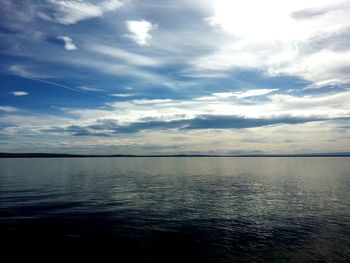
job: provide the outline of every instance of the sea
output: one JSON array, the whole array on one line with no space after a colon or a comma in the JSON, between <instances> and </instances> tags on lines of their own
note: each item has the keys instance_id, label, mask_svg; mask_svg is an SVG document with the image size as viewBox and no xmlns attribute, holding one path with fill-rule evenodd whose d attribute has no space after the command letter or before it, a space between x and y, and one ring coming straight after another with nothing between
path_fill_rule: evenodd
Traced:
<instances>
[{"instance_id":1,"label":"sea","mask_svg":"<svg viewBox=\"0 0 350 263\"><path fill-rule=\"evenodd\" d=\"M118 157L114 158L0 158L0 240L2 249L18 251L26 247L41 248L45 246L61 254L67 249L84 251L85 255L93 251L115 255L113 262L306 262L350 262L350 158L345 157Z\"/></svg>"}]
</instances>

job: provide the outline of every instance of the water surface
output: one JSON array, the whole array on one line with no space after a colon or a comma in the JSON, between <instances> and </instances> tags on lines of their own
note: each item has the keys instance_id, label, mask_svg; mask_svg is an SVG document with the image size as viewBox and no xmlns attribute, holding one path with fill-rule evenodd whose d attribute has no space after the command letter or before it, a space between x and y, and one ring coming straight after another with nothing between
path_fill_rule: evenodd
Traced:
<instances>
[{"instance_id":1,"label":"water surface","mask_svg":"<svg viewBox=\"0 0 350 263\"><path fill-rule=\"evenodd\" d=\"M83 244L93 247L111 248L121 256L131 260L149 259L164 262L184 262L188 260L200 262L350 262L350 158L203 158L28 158L0 159L0 223L1 241L9 248L25 244L70 244L77 246Z\"/></svg>"}]
</instances>

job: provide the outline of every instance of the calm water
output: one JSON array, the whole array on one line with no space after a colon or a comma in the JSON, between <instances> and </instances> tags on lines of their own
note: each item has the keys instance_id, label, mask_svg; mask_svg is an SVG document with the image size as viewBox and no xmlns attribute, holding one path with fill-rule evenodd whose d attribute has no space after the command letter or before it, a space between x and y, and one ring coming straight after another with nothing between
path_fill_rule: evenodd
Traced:
<instances>
[{"instance_id":1,"label":"calm water","mask_svg":"<svg viewBox=\"0 0 350 263\"><path fill-rule=\"evenodd\" d=\"M73 158L49 159L0 159L0 238L8 248L25 244L69 244L73 246L84 244L90 247L101 247L113 249L118 255L131 259L151 259L163 262L184 262L188 260L205 262L350 262L350 158Z\"/></svg>"}]
</instances>

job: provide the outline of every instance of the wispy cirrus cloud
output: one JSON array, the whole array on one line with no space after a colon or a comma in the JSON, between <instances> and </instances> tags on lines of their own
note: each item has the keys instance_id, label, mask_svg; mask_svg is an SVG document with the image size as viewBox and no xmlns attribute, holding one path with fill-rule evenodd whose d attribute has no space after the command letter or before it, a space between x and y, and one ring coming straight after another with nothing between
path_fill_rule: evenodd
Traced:
<instances>
[{"instance_id":1,"label":"wispy cirrus cloud","mask_svg":"<svg viewBox=\"0 0 350 263\"><path fill-rule=\"evenodd\" d=\"M33 4L31 0L16 1L8 0L1 0L0 2L1 8L0 13L1 11L0 22L0 29L7 33L15 33L19 32L23 30L23 26L32 22L32 21L36 16L37 6Z\"/></svg>"},{"instance_id":2,"label":"wispy cirrus cloud","mask_svg":"<svg viewBox=\"0 0 350 263\"><path fill-rule=\"evenodd\" d=\"M9 67L8 72L19 77L43 83L48 85L57 87L61 88L75 92L99 98L103 98L105 100L110 100L110 98L100 95L93 94L86 90L62 84L55 81L49 80L51 78L55 78L52 76L46 76L38 74L31 69L32 68L24 65L13 65Z\"/></svg>"},{"instance_id":3,"label":"wispy cirrus cloud","mask_svg":"<svg viewBox=\"0 0 350 263\"><path fill-rule=\"evenodd\" d=\"M244 98L255 97L262 96L276 91L279 89L249 89L251 90L232 92L227 92L213 93L209 96L207 96L196 98L196 100L215 100L219 98L235 98L239 99Z\"/></svg>"},{"instance_id":4,"label":"wispy cirrus cloud","mask_svg":"<svg viewBox=\"0 0 350 263\"><path fill-rule=\"evenodd\" d=\"M11 74L25 78L47 78L47 76L42 75L36 72L30 67L25 65L15 64L16 65L12 65L8 68L8 72Z\"/></svg>"},{"instance_id":5,"label":"wispy cirrus cloud","mask_svg":"<svg viewBox=\"0 0 350 263\"><path fill-rule=\"evenodd\" d=\"M107 57L119 59L123 61L128 64L131 64L141 66L158 66L161 64L159 60L151 58L150 57L139 54L132 52L127 51L116 47L99 44L92 44L94 45L89 45L87 48L92 51L105 56Z\"/></svg>"},{"instance_id":6,"label":"wispy cirrus cloud","mask_svg":"<svg viewBox=\"0 0 350 263\"><path fill-rule=\"evenodd\" d=\"M49 12L40 11L38 14L39 17L44 20L53 21L65 25L70 25L85 20L96 17L102 17L104 13L114 11L123 6L122 1L116 0L106 0L98 2L74 0L73 1L61 0L48 0L46 8Z\"/></svg>"},{"instance_id":7,"label":"wispy cirrus cloud","mask_svg":"<svg viewBox=\"0 0 350 263\"><path fill-rule=\"evenodd\" d=\"M133 77L139 80L151 81L153 83L163 83L167 82L166 77L156 72L147 70L148 69L141 68L136 65L129 64L125 63L118 63L117 61L109 60L108 61L102 58L97 59L89 58L66 58L65 63L76 66L94 70L99 73L106 74L111 76L126 77Z\"/></svg>"},{"instance_id":8,"label":"wispy cirrus cloud","mask_svg":"<svg viewBox=\"0 0 350 263\"><path fill-rule=\"evenodd\" d=\"M9 113L15 112L19 111L19 109L11 106L0 106L0 111L6 112Z\"/></svg>"}]
</instances>

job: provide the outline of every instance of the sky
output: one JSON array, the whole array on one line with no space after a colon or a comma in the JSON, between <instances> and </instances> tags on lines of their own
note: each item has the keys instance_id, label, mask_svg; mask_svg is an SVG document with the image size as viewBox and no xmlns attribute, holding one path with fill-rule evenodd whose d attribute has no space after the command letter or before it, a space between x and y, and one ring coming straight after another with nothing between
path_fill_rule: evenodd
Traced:
<instances>
[{"instance_id":1,"label":"sky","mask_svg":"<svg viewBox=\"0 0 350 263\"><path fill-rule=\"evenodd\" d=\"M216 0L85 0L0 0L0 152L38 152L104 154L279 154L339 152L350 152L350 1L326 0L246 0L242 1Z\"/></svg>"}]
</instances>

